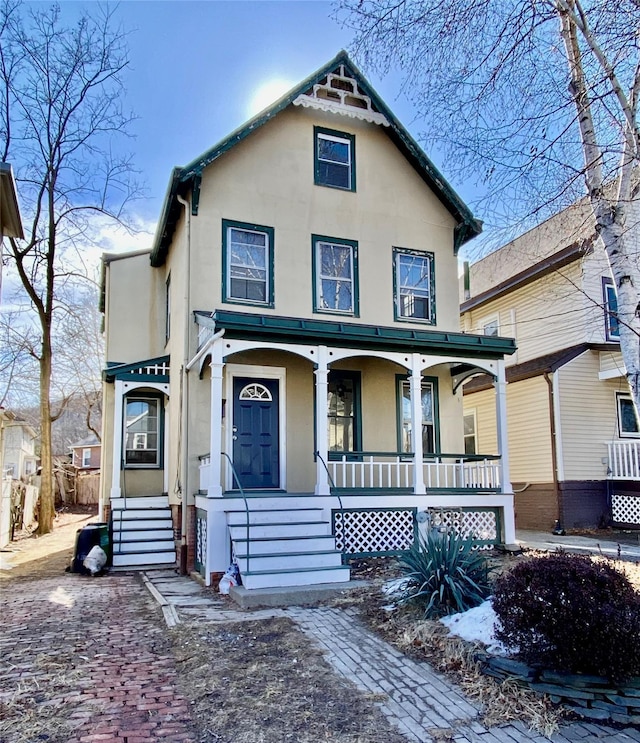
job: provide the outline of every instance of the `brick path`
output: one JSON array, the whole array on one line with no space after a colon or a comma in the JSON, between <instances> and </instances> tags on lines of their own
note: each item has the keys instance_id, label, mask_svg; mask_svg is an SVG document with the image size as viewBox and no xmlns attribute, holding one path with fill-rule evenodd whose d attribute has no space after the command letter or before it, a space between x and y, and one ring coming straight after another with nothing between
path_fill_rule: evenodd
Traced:
<instances>
[{"instance_id":1,"label":"brick path","mask_svg":"<svg viewBox=\"0 0 640 743\"><path fill-rule=\"evenodd\" d=\"M187 701L176 692L176 671L158 608L134 575L114 574L97 579L64 573L57 577L4 583L2 587L2 628L0 632L0 650L3 660L0 670L0 700L9 706L18 705L22 712L22 724L32 717L43 735L56 733L68 743L195 743L196 738L192 735ZM30 740L9 735L4 740Z\"/></svg>"}]
</instances>

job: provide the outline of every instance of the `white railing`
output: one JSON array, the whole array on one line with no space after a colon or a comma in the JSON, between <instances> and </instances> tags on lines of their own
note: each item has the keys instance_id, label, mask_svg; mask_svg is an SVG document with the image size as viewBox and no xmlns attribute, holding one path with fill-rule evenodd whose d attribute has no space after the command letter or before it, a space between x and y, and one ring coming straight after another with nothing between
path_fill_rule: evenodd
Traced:
<instances>
[{"instance_id":1,"label":"white railing","mask_svg":"<svg viewBox=\"0 0 640 743\"><path fill-rule=\"evenodd\" d=\"M329 473L336 488L344 489L373 488L379 489L414 488L414 464L410 454L404 455L377 453L354 452L350 455L344 455L338 460L331 460L328 464ZM471 459L458 455L443 455L423 462L424 483L427 489L489 489L496 490L500 488L500 459Z\"/></svg>"},{"instance_id":2,"label":"white railing","mask_svg":"<svg viewBox=\"0 0 640 743\"><path fill-rule=\"evenodd\" d=\"M199 490L204 493L207 493L209 488L210 459L210 455L200 456L199 473Z\"/></svg>"},{"instance_id":3,"label":"white railing","mask_svg":"<svg viewBox=\"0 0 640 743\"><path fill-rule=\"evenodd\" d=\"M371 454L357 453L358 459L354 460L355 453L348 458L345 454L338 460L330 460L328 464L329 473L335 487L348 489L369 488L411 488L413 484L413 461L405 457L389 454Z\"/></svg>"},{"instance_id":4,"label":"white railing","mask_svg":"<svg viewBox=\"0 0 640 743\"><path fill-rule=\"evenodd\" d=\"M450 489L469 489L473 488L486 489L500 489L500 466L499 461L486 459L467 461L462 458L451 461L443 461L439 457L431 461L425 461L423 465L425 487L429 489L445 488Z\"/></svg>"},{"instance_id":5,"label":"white railing","mask_svg":"<svg viewBox=\"0 0 640 743\"><path fill-rule=\"evenodd\" d=\"M608 451L609 470L608 477L615 480L640 480L640 442L636 441L616 441L607 443Z\"/></svg>"}]
</instances>

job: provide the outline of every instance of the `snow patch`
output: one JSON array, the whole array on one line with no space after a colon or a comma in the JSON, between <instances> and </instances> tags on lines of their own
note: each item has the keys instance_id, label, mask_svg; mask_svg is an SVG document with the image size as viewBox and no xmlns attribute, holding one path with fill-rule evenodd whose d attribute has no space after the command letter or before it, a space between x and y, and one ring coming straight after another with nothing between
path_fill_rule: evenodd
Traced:
<instances>
[{"instance_id":1,"label":"snow patch","mask_svg":"<svg viewBox=\"0 0 640 743\"><path fill-rule=\"evenodd\" d=\"M465 612L444 617L439 621L448 628L450 633L470 642L479 642L485 645L489 653L496 655L509 655L507 648L495 638L495 628L498 621L490 600L487 600L480 605Z\"/></svg>"}]
</instances>

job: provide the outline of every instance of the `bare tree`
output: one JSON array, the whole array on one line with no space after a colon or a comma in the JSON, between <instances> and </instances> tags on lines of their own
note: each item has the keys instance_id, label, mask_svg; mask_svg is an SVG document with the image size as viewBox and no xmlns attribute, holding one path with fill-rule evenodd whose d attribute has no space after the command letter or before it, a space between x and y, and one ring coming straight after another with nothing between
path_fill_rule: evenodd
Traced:
<instances>
[{"instance_id":1,"label":"bare tree","mask_svg":"<svg viewBox=\"0 0 640 743\"><path fill-rule=\"evenodd\" d=\"M0 7L0 155L14 164L24 215L25 241L11 240L10 258L36 315L40 339L34 354L38 360L42 475L38 533L48 533L52 527L54 512L51 447L51 425L59 413L52 411L51 396L53 344L52 331L61 308L57 300L58 288L75 275L81 249L91 240L91 215L100 214L121 221L124 206L134 191L130 161L114 157L112 146L113 137L125 135L130 118L122 110L123 75L128 63L126 37L109 8L94 4L70 25L65 23L59 7L25 9L15 0L4 0Z\"/></svg>"},{"instance_id":2,"label":"bare tree","mask_svg":"<svg viewBox=\"0 0 640 743\"><path fill-rule=\"evenodd\" d=\"M608 257L617 292L621 348L636 409L640 409L640 141L638 102L640 95L640 2L634 0L339 0L336 16L357 32L355 47L359 59L383 72L397 65L405 72L405 87L429 128L424 137L442 151L448 172L461 177L476 176L476 187L484 190L483 216L496 223L518 219L521 228L584 197L590 203L594 230Z\"/></svg>"}]
</instances>

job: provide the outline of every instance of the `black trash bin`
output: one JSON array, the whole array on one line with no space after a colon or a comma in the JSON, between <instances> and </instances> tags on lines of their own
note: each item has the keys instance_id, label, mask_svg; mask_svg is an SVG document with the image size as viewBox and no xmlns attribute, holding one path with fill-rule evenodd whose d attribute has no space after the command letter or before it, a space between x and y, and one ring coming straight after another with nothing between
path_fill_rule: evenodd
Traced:
<instances>
[{"instance_id":1,"label":"black trash bin","mask_svg":"<svg viewBox=\"0 0 640 743\"><path fill-rule=\"evenodd\" d=\"M112 562L111 544L109 534L109 527L107 523L94 523L85 526L77 531L74 555L70 569L71 572L89 575L90 571L83 566L83 562L91 550L95 546L99 546L103 549L107 556L107 561L106 566L110 566Z\"/></svg>"}]
</instances>

